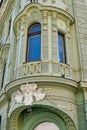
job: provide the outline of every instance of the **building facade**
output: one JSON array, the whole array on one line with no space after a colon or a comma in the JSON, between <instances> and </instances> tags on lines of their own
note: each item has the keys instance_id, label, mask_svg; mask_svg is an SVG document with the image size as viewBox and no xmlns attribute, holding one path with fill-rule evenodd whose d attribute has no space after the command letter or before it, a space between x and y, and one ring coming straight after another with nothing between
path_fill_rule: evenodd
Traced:
<instances>
[{"instance_id":1,"label":"building facade","mask_svg":"<svg viewBox=\"0 0 87 130\"><path fill-rule=\"evenodd\" d=\"M0 3L0 130L42 130L46 129L51 130L87 130L87 0L1 0Z\"/></svg>"}]
</instances>

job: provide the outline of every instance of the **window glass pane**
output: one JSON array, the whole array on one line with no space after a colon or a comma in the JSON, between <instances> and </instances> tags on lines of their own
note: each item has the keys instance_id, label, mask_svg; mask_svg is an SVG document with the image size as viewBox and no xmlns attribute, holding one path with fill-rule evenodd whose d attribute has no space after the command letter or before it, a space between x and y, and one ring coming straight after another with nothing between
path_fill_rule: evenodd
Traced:
<instances>
[{"instance_id":1,"label":"window glass pane","mask_svg":"<svg viewBox=\"0 0 87 130\"><path fill-rule=\"evenodd\" d=\"M41 25L39 24L34 24L36 25L31 25L33 26L29 29L28 40L28 49L27 60L28 62L35 61L40 61L41 59Z\"/></svg>"},{"instance_id":2,"label":"window glass pane","mask_svg":"<svg viewBox=\"0 0 87 130\"><path fill-rule=\"evenodd\" d=\"M41 31L41 27L40 24L36 24L34 25L30 28L29 33L33 33L36 32Z\"/></svg>"},{"instance_id":3,"label":"window glass pane","mask_svg":"<svg viewBox=\"0 0 87 130\"><path fill-rule=\"evenodd\" d=\"M29 50L28 57L28 61L38 61L42 58L40 58L41 50L41 43L40 45L41 39L41 34L37 35L36 35L29 37L28 41L29 39L28 43L29 41L28 52Z\"/></svg>"},{"instance_id":4,"label":"window glass pane","mask_svg":"<svg viewBox=\"0 0 87 130\"><path fill-rule=\"evenodd\" d=\"M64 35L59 33L58 36L58 50L59 58L59 62L65 63L65 50L64 46L65 48L64 43Z\"/></svg>"}]
</instances>

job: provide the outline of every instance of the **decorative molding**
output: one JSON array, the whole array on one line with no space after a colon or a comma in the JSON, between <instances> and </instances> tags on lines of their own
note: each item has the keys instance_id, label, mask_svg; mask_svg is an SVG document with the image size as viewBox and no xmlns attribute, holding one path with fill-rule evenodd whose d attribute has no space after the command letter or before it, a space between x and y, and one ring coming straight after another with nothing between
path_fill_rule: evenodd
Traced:
<instances>
[{"instance_id":1,"label":"decorative molding","mask_svg":"<svg viewBox=\"0 0 87 130\"><path fill-rule=\"evenodd\" d=\"M24 104L25 106L32 105L34 101L39 101L43 99L44 99L45 95L45 94L42 90L37 88L37 84L35 83L30 84L26 83L28 84L24 84L20 86L20 90L17 91L15 96L12 100L11 98L10 109L8 115L9 118L10 116L10 115L13 110L15 105L18 104Z\"/></svg>"},{"instance_id":2,"label":"decorative molding","mask_svg":"<svg viewBox=\"0 0 87 130\"><path fill-rule=\"evenodd\" d=\"M21 107L17 109L12 113L10 120L9 124L10 122L10 129L13 130L18 130L18 118L20 114L25 108L26 107ZM61 117L62 117L62 120L63 118L65 122L68 129L69 130L77 130L76 127L75 123L67 114L60 110L55 108L56 109L56 113ZM51 106L49 106L51 111L53 108L53 110L55 109Z\"/></svg>"},{"instance_id":3,"label":"decorative molding","mask_svg":"<svg viewBox=\"0 0 87 130\"><path fill-rule=\"evenodd\" d=\"M51 100L50 98L50 102L51 102L57 106L57 107L61 108L68 113L74 118L78 116L77 115L76 105L67 101L59 101Z\"/></svg>"},{"instance_id":4,"label":"decorative molding","mask_svg":"<svg viewBox=\"0 0 87 130\"><path fill-rule=\"evenodd\" d=\"M48 22L48 11L42 11L43 23L43 30L47 30Z\"/></svg>"},{"instance_id":5,"label":"decorative molding","mask_svg":"<svg viewBox=\"0 0 87 130\"><path fill-rule=\"evenodd\" d=\"M13 7L15 3L15 0L6 0L5 6L5 10L4 8L3 12L0 17L0 35L1 35L3 31L2 32L6 18L10 17L9 16L10 13L11 15ZM0 9L0 11L1 11L1 10Z\"/></svg>"},{"instance_id":6,"label":"decorative molding","mask_svg":"<svg viewBox=\"0 0 87 130\"><path fill-rule=\"evenodd\" d=\"M24 108L18 108L12 115L10 119L9 125L10 129L11 130L18 130L18 121L17 123L19 115L23 109Z\"/></svg>"},{"instance_id":7,"label":"decorative molding","mask_svg":"<svg viewBox=\"0 0 87 130\"><path fill-rule=\"evenodd\" d=\"M56 12L52 12L52 30L56 32L57 32L57 13Z\"/></svg>"},{"instance_id":8,"label":"decorative molding","mask_svg":"<svg viewBox=\"0 0 87 130\"><path fill-rule=\"evenodd\" d=\"M10 46L10 44L3 44L1 45L0 46L0 56L3 60L2 61L4 61L4 59L6 59L7 58Z\"/></svg>"},{"instance_id":9,"label":"decorative molding","mask_svg":"<svg viewBox=\"0 0 87 130\"><path fill-rule=\"evenodd\" d=\"M75 104L71 102L64 100L65 99L59 100L57 95L56 97L55 94L57 90L56 89L48 88L44 88L43 90L45 93L46 94L45 99L46 99L57 107L63 110L68 113L68 114L72 116L72 118L78 117L77 116L77 109ZM62 98L62 97L61 96L61 98Z\"/></svg>"}]
</instances>

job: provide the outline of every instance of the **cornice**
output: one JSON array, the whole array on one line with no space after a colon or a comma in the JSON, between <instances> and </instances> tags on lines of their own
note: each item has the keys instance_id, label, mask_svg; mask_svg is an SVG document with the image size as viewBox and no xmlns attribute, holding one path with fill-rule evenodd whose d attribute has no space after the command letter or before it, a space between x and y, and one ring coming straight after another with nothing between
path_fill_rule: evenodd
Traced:
<instances>
[{"instance_id":1,"label":"cornice","mask_svg":"<svg viewBox=\"0 0 87 130\"><path fill-rule=\"evenodd\" d=\"M13 80L15 81L10 82L7 84L6 85L3 89L4 90L0 90L0 103L1 105L4 101L5 100L8 98L9 99L11 94L16 91L20 88L20 85L28 83L37 83L39 87L40 86L45 85L51 86L49 85L57 86L61 86L61 88L65 88L63 87L70 89L72 91L76 92L78 89L78 82L75 81L70 79L58 77L56 76L49 76L46 75L42 76L38 76L24 77L19 79Z\"/></svg>"},{"instance_id":2,"label":"cornice","mask_svg":"<svg viewBox=\"0 0 87 130\"><path fill-rule=\"evenodd\" d=\"M75 20L74 19L72 15L66 11L62 9L56 7L50 6L42 6L41 4L37 3L31 3L33 4L29 4L24 7L23 10L22 9L16 17L14 21L14 30L16 34L17 29L16 31L17 27L17 24L19 24L20 26L21 20L24 16L25 21L27 19L28 15L27 15L29 11L30 10L34 10L35 8L40 10L41 12L46 11L51 13L52 12L58 13L57 14L59 17L62 16L69 20L70 24L73 24Z\"/></svg>"},{"instance_id":3,"label":"cornice","mask_svg":"<svg viewBox=\"0 0 87 130\"><path fill-rule=\"evenodd\" d=\"M78 89L78 83L75 81L70 79L58 77L56 76L48 76L44 75L42 76L38 76L24 77L13 81L9 83L5 86L5 90L8 94L10 90L11 92L15 89L19 89L18 88L21 84L28 83L33 83L34 82L39 84L43 83L42 84L48 83L49 84L60 85L64 87L67 87L73 90L74 91Z\"/></svg>"},{"instance_id":4,"label":"cornice","mask_svg":"<svg viewBox=\"0 0 87 130\"><path fill-rule=\"evenodd\" d=\"M86 90L87 92L87 81L83 81L79 82L79 88L84 90L85 91Z\"/></svg>"}]
</instances>

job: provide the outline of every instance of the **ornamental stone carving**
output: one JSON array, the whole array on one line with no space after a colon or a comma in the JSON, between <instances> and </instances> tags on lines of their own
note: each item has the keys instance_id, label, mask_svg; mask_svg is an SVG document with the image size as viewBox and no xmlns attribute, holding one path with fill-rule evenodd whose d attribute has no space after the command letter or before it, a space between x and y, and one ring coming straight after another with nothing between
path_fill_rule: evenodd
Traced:
<instances>
[{"instance_id":1,"label":"ornamental stone carving","mask_svg":"<svg viewBox=\"0 0 87 130\"><path fill-rule=\"evenodd\" d=\"M47 12L48 13L47 11L43 11L42 13L43 19L43 30L45 30L46 32L48 25L48 20L47 22L48 18L47 20L48 16Z\"/></svg>"},{"instance_id":2,"label":"ornamental stone carving","mask_svg":"<svg viewBox=\"0 0 87 130\"><path fill-rule=\"evenodd\" d=\"M53 88L44 88L43 91L45 91L45 96L46 94L45 99L47 100L53 104L57 107L65 111L69 114L74 118L75 117L77 117L77 111L76 104L71 101L70 103L69 101L64 99L64 97L63 99L61 95L61 98L58 94L56 97L57 89Z\"/></svg>"},{"instance_id":3,"label":"ornamental stone carving","mask_svg":"<svg viewBox=\"0 0 87 130\"><path fill-rule=\"evenodd\" d=\"M76 105L67 101L58 101L51 99L52 98L48 96L47 99L52 103L58 107L62 109L68 113L69 113L73 118L78 116L77 115Z\"/></svg>"},{"instance_id":4,"label":"ornamental stone carving","mask_svg":"<svg viewBox=\"0 0 87 130\"><path fill-rule=\"evenodd\" d=\"M12 100L11 98L11 103L9 112L8 116L10 116L10 112L11 113L13 109L16 104L24 104L25 106L32 105L33 101L38 101L44 99L45 95L45 94L42 90L37 88L37 84L35 83L30 84L26 83L28 84L24 84L20 86L20 90L18 90L14 98Z\"/></svg>"}]
</instances>

